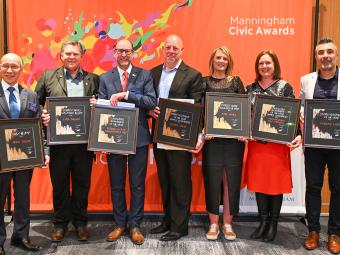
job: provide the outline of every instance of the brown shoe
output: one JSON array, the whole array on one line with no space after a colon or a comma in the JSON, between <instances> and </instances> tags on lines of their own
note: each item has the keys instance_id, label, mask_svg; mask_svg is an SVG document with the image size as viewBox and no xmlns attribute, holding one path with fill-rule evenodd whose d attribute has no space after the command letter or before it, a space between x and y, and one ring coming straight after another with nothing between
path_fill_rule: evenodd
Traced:
<instances>
[{"instance_id":1,"label":"brown shoe","mask_svg":"<svg viewBox=\"0 0 340 255\"><path fill-rule=\"evenodd\" d=\"M310 231L308 235L304 242L304 247L308 250L313 250L318 247L319 243L319 233L315 231Z\"/></svg>"},{"instance_id":2,"label":"brown shoe","mask_svg":"<svg viewBox=\"0 0 340 255\"><path fill-rule=\"evenodd\" d=\"M340 253L340 237L334 234L332 234L328 236L328 247L330 252L334 254L336 254Z\"/></svg>"},{"instance_id":3,"label":"brown shoe","mask_svg":"<svg viewBox=\"0 0 340 255\"><path fill-rule=\"evenodd\" d=\"M131 229L130 232L131 241L135 244L138 245L140 245L144 243L144 237L139 228L137 227L135 227Z\"/></svg>"},{"instance_id":4,"label":"brown shoe","mask_svg":"<svg viewBox=\"0 0 340 255\"><path fill-rule=\"evenodd\" d=\"M54 242L59 242L65 237L67 230L63 228L53 228L51 236L51 241Z\"/></svg>"},{"instance_id":5,"label":"brown shoe","mask_svg":"<svg viewBox=\"0 0 340 255\"><path fill-rule=\"evenodd\" d=\"M89 237L89 233L87 228L86 226L83 226L79 227L76 229L78 240L79 241L87 241Z\"/></svg>"},{"instance_id":6,"label":"brown shoe","mask_svg":"<svg viewBox=\"0 0 340 255\"><path fill-rule=\"evenodd\" d=\"M126 227L116 226L112 232L110 232L106 239L106 240L110 242L118 240L125 232L126 231Z\"/></svg>"}]
</instances>

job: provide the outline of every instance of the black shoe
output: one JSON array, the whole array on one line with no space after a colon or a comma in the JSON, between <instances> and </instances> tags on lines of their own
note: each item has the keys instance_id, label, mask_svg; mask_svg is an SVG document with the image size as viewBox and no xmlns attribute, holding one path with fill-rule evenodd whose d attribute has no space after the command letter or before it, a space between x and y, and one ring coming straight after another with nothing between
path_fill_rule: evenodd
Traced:
<instances>
[{"instance_id":1,"label":"black shoe","mask_svg":"<svg viewBox=\"0 0 340 255\"><path fill-rule=\"evenodd\" d=\"M5 255L5 251L3 247L4 246L0 246L0 255Z\"/></svg>"},{"instance_id":2,"label":"black shoe","mask_svg":"<svg viewBox=\"0 0 340 255\"><path fill-rule=\"evenodd\" d=\"M164 233L170 230L170 228L167 224L163 223L161 224L160 225L156 227L151 229L150 232L152 234L157 234Z\"/></svg>"},{"instance_id":3,"label":"black shoe","mask_svg":"<svg viewBox=\"0 0 340 255\"><path fill-rule=\"evenodd\" d=\"M14 238L16 239L11 239L11 245L17 247L26 251L33 251L33 252L41 250L41 248L38 244L32 243L30 241L28 237L28 239L24 238L20 239Z\"/></svg>"},{"instance_id":4,"label":"black shoe","mask_svg":"<svg viewBox=\"0 0 340 255\"><path fill-rule=\"evenodd\" d=\"M179 239L184 236L188 235L188 232L187 231L182 233L169 231L169 232L165 234L162 237L161 235L160 241L175 241Z\"/></svg>"},{"instance_id":5,"label":"black shoe","mask_svg":"<svg viewBox=\"0 0 340 255\"><path fill-rule=\"evenodd\" d=\"M266 232L268 224L267 219L268 221L268 215L261 215L260 218L260 224L256 229L250 236L251 239L262 239L265 232Z\"/></svg>"},{"instance_id":6,"label":"black shoe","mask_svg":"<svg viewBox=\"0 0 340 255\"><path fill-rule=\"evenodd\" d=\"M270 242L274 240L276 236L277 232L277 222L278 224L277 220L272 220L269 224L267 229L263 236L263 239L261 239L265 242Z\"/></svg>"}]
</instances>

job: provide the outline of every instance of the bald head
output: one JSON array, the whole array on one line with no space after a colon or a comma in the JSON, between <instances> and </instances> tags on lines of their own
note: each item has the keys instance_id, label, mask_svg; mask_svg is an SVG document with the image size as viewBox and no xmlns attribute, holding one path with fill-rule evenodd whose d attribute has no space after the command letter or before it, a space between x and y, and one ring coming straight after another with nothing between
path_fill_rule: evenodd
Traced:
<instances>
[{"instance_id":1,"label":"bald head","mask_svg":"<svg viewBox=\"0 0 340 255\"><path fill-rule=\"evenodd\" d=\"M22 66L22 60L20 56L14 53L8 53L4 55L3 56L1 59L1 65L4 62L9 61L13 61L17 63L18 65Z\"/></svg>"},{"instance_id":2,"label":"bald head","mask_svg":"<svg viewBox=\"0 0 340 255\"><path fill-rule=\"evenodd\" d=\"M12 86L16 84L22 71L22 62L21 58L17 54L11 53L7 53L1 58L0 63L0 75L3 80L8 84Z\"/></svg>"},{"instance_id":3,"label":"bald head","mask_svg":"<svg viewBox=\"0 0 340 255\"><path fill-rule=\"evenodd\" d=\"M183 44L182 40L179 36L175 35L170 35L166 38L163 52L164 50L164 62L166 69L172 69L178 64L181 59L181 57L183 50Z\"/></svg>"}]
</instances>

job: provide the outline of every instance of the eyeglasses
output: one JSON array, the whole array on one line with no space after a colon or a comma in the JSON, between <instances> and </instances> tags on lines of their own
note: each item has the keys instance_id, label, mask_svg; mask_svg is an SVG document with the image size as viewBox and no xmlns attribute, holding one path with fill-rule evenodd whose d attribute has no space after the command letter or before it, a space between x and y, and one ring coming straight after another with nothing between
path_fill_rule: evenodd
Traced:
<instances>
[{"instance_id":1,"label":"eyeglasses","mask_svg":"<svg viewBox=\"0 0 340 255\"><path fill-rule=\"evenodd\" d=\"M15 65L10 65L4 64L6 65L0 65L0 69L2 70L6 70L10 69L14 71L16 71L20 70L21 66Z\"/></svg>"},{"instance_id":2,"label":"eyeglasses","mask_svg":"<svg viewBox=\"0 0 340 255\"><path fill-rule=\"evenodd\" d=\"M116 52L120 55L122 55L124 53L127 55L131 55L133 51L132 49L116 49Z\"/></svg>"}]
</instances>

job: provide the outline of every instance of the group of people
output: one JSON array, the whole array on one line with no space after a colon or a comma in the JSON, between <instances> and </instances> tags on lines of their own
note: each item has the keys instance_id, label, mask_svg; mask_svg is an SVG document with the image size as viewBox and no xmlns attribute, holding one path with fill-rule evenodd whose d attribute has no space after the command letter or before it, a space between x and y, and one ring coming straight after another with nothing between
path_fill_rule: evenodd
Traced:
<instances>
[{"instance_id":1,"label":"group of people","mask_svg":"<svg viewBox=\"0 0 340 255\"><path fill-rule=\"evenodd\" d=\"M0 119L40 117L45 127L49 125L51 115L44 109L46 97L64 97L91 96L90 104L95 106L98 98L109 100L112 107L121 101L133 103L139 110L136 153L128 155L107 154L115 226L105 239L111 242L117 240L128 230L133 244L142 245L145 237L140 228L144 213L145 178L147 169L148 147L152 140L148 125L148 118L152 118L152 130L161 111L157 104L159 98L190 99L203 105L206 92L250 94L253 99L257 93L283 97L294 97L293 87L281 78L281 69L277 55L271 50L260 51L255 62L255 82L245 87L240 78L233 74L233 60L230 50L224 46L217 47L211 55L209 63L210 75L203 78L201 73L187 65L182 61L183 43L179 36L171 35L166 38L163 48L164 63L148 71L132 65L134 53L132 42L125 39L117 41L113 56L118 66L99 77L82 69L81 62L84 51L81 42L67 41L62 45L60 56L63 66L57 69L43 73L36 87L36 94L17 84L23 65L19 55L11 53L2 56L0 66L1 81L0 94ZM205 134L203 128L194 151L166 149L155 143L153 147L161 190L164 215L162 222L150 230L150 234L161 234L160 241L173 241L187 235L192 193L191 168L192 154L202 150L206 206L210 223L206 238L215 241L220 234L219 217L219 205L223 194L222 232L226 240L236 240L236 234L232 227L232 219L238 212L245 143L249 143L244 175L248 189L255 192L260 224L249 237L269 242L275 238L284 193L292 193L292 182L290 160L290 150L300 145L303 122L303 108L300 120L301 128L296 138L288 145L250 139L246 141L242 136L237 139L212 137ZM85 241L89 238L87 210L92 164L94 153L87 151L86 144L52 145L46 148L46 162L49 166L53 189L54 225L51 235L52 242L61 242L68 230L68 224L72 221L79 241ZM306 208L309 234L304 242L304 247L309 250L317 248L319 244L321 196L324 171L327 163L329 173L329 185L331 192L328 238L329 250L335 254L340 252L340 171L340 150L322 148L305 148L306 196ZM340 99L339 69L336 65L338 50L332 39L322 38L314 49L319 71L301 77L301 92L302 106L305 99ZM33 169L0 174L0 204L3 209L11 178L14 180L14 227L11 244L30 251L38 251L40 247L29 240L29 185ZM0 255L6 254L3 247L6 237L3 210L0 210ZM129 175L131 198L129 211L126 203L125 186L127 168ZM19 107L19 111L13 105L14 100Z\"/></svg>"}]
</instances>

